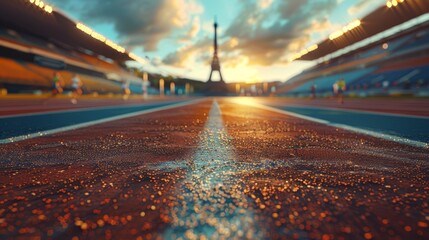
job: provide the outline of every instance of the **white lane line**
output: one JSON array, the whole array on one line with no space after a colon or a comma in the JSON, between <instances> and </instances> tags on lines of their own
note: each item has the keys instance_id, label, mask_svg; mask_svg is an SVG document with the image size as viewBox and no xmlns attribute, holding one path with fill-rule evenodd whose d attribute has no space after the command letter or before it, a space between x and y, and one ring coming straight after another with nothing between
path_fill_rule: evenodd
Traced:
<instances>
[{"instance_id":1,"label":"white lane line","mask_svg":"<svg viewBox=\"0 0 429 240\"><path fill-rule=\"evenodd\" d=\"M362 113L374 115L385 116L403 117L408 118L425 119L429 119L429 116L425 116L411 115L395 113L381 112L377 112L364 110L352 109L347 109L330 107L318 106L310 106L295 104L288 104L287 106L299 108L312 109L319 109L324 110L339 111L353 113ZM275 106L282 107L281 105L280 105L272 105L270 106L277 107Z\"/></svg>"},{"instance_id":2,"label":"white lane line","mask_svg":"<svg viewBox=\"0 0 429 240\"><path fill-rule=\"evenodd\" d=\"M115 116L101 119L73 125L53 129L24 135L16 136L4 139L0 139L0 144L6 144L25 140L38 137L54 134L58 133L77 129L99 124L131 117L137 116L142 114L146 114L155 112L189 105L194 104L203 100L204 99L197 99L199 100L188 101L161 107L134 112Z\"/></svg>"},{"instance_id":3,"label":"white lane line","mask_svg":"<svg viewBox=\"0 0 429 240\"><path fill-rule=\"evenodd\" d=\"M239 175L244 169L236 161L235 155L230 145L230 139L223 123L220 109L216 101L214 101L207 121L203 131L199 137L200 143L195 153L188 163L189 168L185 180L177 185L175 192L178 200L177 204L171 211L172 222L163 234L162 239L191 239L195 236L195 239L239 239L249 238L256 239L264 239L266 234L263 224L256 222L255 215L252 208L248 207L250 201L243 192L241 181Z\"/></svg>"},{"instance_id":4,"label":"white lane line","mask_svg":"<svg viewBox=\"0 0 429 240\"><path fill-rule=\"evenodd\" d=\"M311 117L275 108L276 107L271 107L256 103L246 103L238 101L230 100L235 103L251 106L283 114L288 115L306 120L323 124L334 127L343 129L354 132L371 136L399 143L417 147L424 148L429 148L429 143L413 140L392 135L386 134L364 129L342 124L335 123L328 121Z\"/></svg>"},{"instance_id":5,"label":"white lane line","mask_svg":"<svg viewBox=\"0 0 429 240\"><path fill-rule=\"evenodd\" d=\"M327 110L343 112L356 113L362 113L374 115L383 116L402 117L407 118L428 119L429 119L429 117L428 116L424 116L412 115L398 113L380 112L367 111L367 110L352 109L336 108L332 107L314 106L310 106L295 104L289 104L286 106L291 107L301 108L310 109L314 109ZM270 106L277 107L275 106L282 107L281 105L280 105L272 105Z\"/></svg>"},{"instance_id":6,"label":"white lane line","mask_svg":"<svg viewBox=\"0 0 429 240\"><path fill-rule=\"evenodd\" d=\"M51 114L66 113L81 112L97 110L104 110L122 108L130 108L144 106L150 106L165 103L170 103L174 101L167 101L165 102L153 102L145 104L140 104L136 103L136 104L121 105L107 106L103 106L87 107L81 108L53 110L49 110L41 112L34 112L17 114L7 115L0 116L0 119L10 118L17 117L24 117L31 116L46 115Z\"/></svg>"}]
</instances>

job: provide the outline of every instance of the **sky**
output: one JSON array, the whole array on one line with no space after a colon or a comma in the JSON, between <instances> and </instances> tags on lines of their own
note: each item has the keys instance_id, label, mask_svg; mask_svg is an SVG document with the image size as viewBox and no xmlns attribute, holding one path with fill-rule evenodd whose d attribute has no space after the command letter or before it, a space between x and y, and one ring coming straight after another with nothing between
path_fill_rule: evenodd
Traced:
<instances>
[{"instance_id":1,"label":"sky","mask_svg":"<svg viewBox=\"0 0 429 240\"><path fill-rule=\"evenodd\" d=\"M213 51L213 22L216 15L218 23L219 56L223 77L226 82L241 82L284 81L316 63L312 61L287 61L291 56L301 50L324 40L332 33L356 19L360 19L373 10L384 4L386 0L133 0L48 0L56 9L60 9L74 20L81 22L103 35L115 41L128 50L143 58L149 59L145 65L132 64L150 72L154 72L204 81L208 79ZM219 77L215 74L215 81Z\"/></svg>"}]
</instances>

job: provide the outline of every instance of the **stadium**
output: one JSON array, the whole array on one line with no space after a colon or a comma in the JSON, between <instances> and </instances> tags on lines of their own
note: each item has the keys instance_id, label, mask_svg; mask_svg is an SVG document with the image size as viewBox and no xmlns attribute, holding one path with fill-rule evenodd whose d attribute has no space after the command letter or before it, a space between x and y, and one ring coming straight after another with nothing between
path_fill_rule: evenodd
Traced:
<instances>
[{"instance_id":1,"label":"stadium","mask_svg":"<svg viewBox=\"0 0 429 240\"><path fill-rule=\"evenodd\" d=\"M292 78L283 85L280 91L280 95L293 96L311 96L311 85L316 85L317 95L332 96L332 85L340 79L344 79L348 87L347 95L352 96L391 96L404 95L427 96L428 92L429 61L428 54L429 31L428 6L424 1L413 1L406 4L389 5L381 7L362 19L356 27L346 31L337 37L328 39L320 43L315 50L301 53L297 55L295 60L312 60L319 59L317 65ZM383 15L383 21L376 20Z\"/></svg>"},{"instance_id":2,"label":"stadium","mask_svg":"<svg viewBox=\"0 0 429 240\"><path fill-rule=\"evenodd\" d=\"M131 91L135 93L142 93L142 79L137 77L125 69L125 61L145 61L130 53L126 52L124 48L109 40L82 24L75 22L58 10L50 9L46 11L48 5L37 5L40 1L2 1L1 6L1 65L2 69L0 78L2 86L10 92L19 92L25 90L49 90L51 86L51 79L54 71L58 71L64 79L66 89L71 87L71 79L74 74L80 74L86 92L113 93L121 92L121 81L129 81ZM151 93L156 90L149 88Z\"/></svg>"},{"instance_id":3,"label":"stadium","mask_svg":"<svg viewBox=\"0 0 429 240\"><path fill-rule=\"evenodd\" d=\"M429 0L287 0L217 0L142 0L138 1L102 0L1 0L0 5L0 239L324 239L429 239Z\"/></svg>"},{"instance_id":4,"label":"stadium","mask_svg":"<svg viewBox=\"0 0 429 240\"><path fill-rule=\"evenodd\" d=\"M327 39L296 54L289 60L316 60L316 65L285 81L279 88L277 94L281 96L310 96L313 84L317 89L317 94L324 97L332 95L332 85L339 79L344 78L348 87L347 96L383 96L406 95L427 96L428 77L428 45L427 47L429 21L427 15L428 7L425 1L409 1L406 3L400 2L394 6L382 6L361 19L357 25L332 39ZM1 28L2 68L0 79L3 89L10 93L34 90L50 90L53 71L59 71L65 80L66 88L70 88L73 74L81 75L85 92L110 93L117 93L121 91L121 81L129 82L131 92L138 94L142 93L142 78L126 68L126 61L136 61L144 64L148 61L132 53L81 23L72 20L59 10L50 9L46 12L46 6L38 6L36 2L22 1L2 2ZM200 83L184 79L180 85L184 94L186 83L195 83L197 91L203 89ZM158 85L149 89L150 94L159 94ZM148 78L153 82L162 75L155 73ZM229 92L235 94L235 84L230 84ZM243 89L250 89L250 84L245 84L243 79ZM380 14L384 20L378 21Z\"/></svg>"}]
</instances>

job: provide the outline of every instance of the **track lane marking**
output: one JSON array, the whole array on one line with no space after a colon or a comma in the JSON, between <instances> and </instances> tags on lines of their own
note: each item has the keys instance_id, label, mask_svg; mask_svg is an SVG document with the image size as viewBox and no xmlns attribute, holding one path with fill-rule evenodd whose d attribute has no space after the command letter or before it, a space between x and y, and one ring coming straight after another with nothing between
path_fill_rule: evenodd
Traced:
<instances>
[{"instance_id":1,"label":"track lane marking","mask_svg":"<svg viewBox=\"0 0 429 240\"><path fill-rule=\"evenodd\" d=\"M70 125L65 127L61 127L43 131L39 131L39 132L16 136L3 139L0 139L0 144L5 144L12 143L25 140L54 134L67 131L74 130L99 124L113 121L132 117L136 116L155 112L185 106L195 104L204 100L205 99L198 99L194 100L182 102L165 106L128 113L105 118L86 122L77 124ZM100 108L92 109L93 110L97 110Z\"/></svg>"},{"instance_id":2,"label":"track lane marking","mask_svg":"<svg viewBox=\"0 0 429 240\"><path fill-rule=\"evenodd\" d=\"M166 104L176 102L178 101L166 101L164 102L151 102L146 104L136 103L123 105L105 106L95 106L78 108L68 109L57 109L38 112L21 113L8 115L2 115L1 114L0 119L2 119L17 117L22 117L35 116L53 114L66 113L81 112L99 110L105 110L122 108L133 108L143 106L150 106L157 105L165 103ZM190 100L193 101L197 101L198 99L194 100Z\"/></svg>"},{"instance_id":3,"label":"track lane marking","mask_svg":"<svg viewBox=\"0 0 429 240\"><path fill-rule=\"evenodd\" d=\"M229 100L230 101L238 104L256 107L262 109L274 112L299 118L318 123L334 127L339 128L353 132L368 135L374 137L383 139L399 143L417 147L424 148L429 148L429 143L413 140L401 137L383 133L382 133L351 126L349 125L336 123L312 117L307 116L300 114L291 112L273 107L267 106L263 104L255 103L245 103L241 101Z\"/></svg>"},{"instance_id":4,"label":"track lane marking","mask_svg":"<svg viewBox=\"0 0 429 240\"><path fill-rule=\"evenodd\" d=\"M171 224L164 232L162 238L167 239L188 239L191 235L199 239L204 236L208 239L242 239L246 238L265 239L266 235L263 224L256 221L253 209L248 207L251 200L243 193L239 175L244 169L236 160L233 148L230 145L230 139L223 123L221 111L215 99L214 100L204 129L200 135L200 142L196 151L188 162L188 168L185 180L176 186L175 195L179 196L177 204L171 211Z\"/></svg>"},{"instance_id":5,"label":"track lane marking","mask_svg":"<svg viewBox=\"0 0 429 240\"><path fill-rule=\"evenodd\" d=\"M351 113L361 113L374 115L385 116L402 117L406 118L427 119L429 120L429 116L410 115L406 114L395 113L385 112L379 112L363 110L355 109L347 109L331 107L317 106L311 106L295 104L280 105L267 103L263 105L274 107L274 108L281 107L286 107L284 106L291 107L309 109L317 109L324 110L337 111L341 111Z\"/></svg>"}]
</instances>

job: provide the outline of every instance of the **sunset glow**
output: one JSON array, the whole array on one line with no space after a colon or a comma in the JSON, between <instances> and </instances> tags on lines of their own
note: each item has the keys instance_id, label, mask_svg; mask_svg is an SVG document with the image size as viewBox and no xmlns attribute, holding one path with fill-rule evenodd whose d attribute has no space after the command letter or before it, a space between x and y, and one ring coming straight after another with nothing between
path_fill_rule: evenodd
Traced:
<instances>
[{"instance_id":1,"label":"sunset glow","mask_svg":"<svg viewBox=\"0 0 429 240\"><path fill-rule=\"evenodd\" d=\"M161 1L154 2L149 0L135 2L131 6L118 1L110 1L107 5L104 1L60 0L50 0L49 4L64 11L80 23L77 27L86 26L81 30L102 41L109 41L110 45L121 51L131 52L136 62L131 64L150 72L154 72L206 81L210 71L210 63L213 51L213 20L215 15L218 19L219 57L225 82L254 82L278 80L282 82L316 63L312 62L294 61L299 57L316 49L318 43L325 39L336 39L346 32L361 25L359 19L373 9L386 4L386 0L354 1L320 0L298 1L262 0L242 1L234 0L233 3L227 0L213 1L185 0ZM118 9L113 14L109 9ZM170 18L163 18L166 14Z\"/></svg>"}]
</instances>

